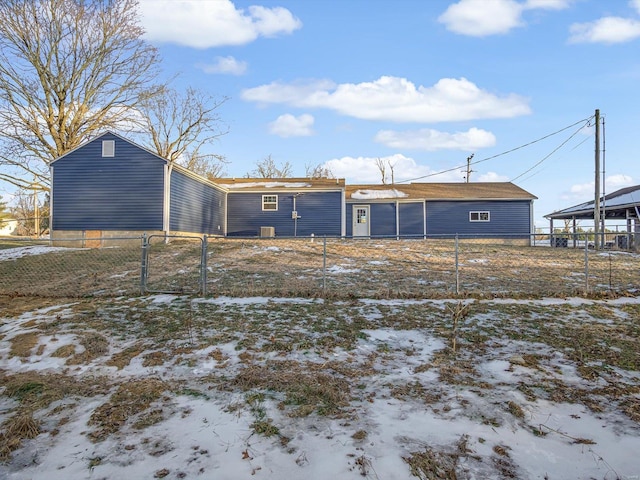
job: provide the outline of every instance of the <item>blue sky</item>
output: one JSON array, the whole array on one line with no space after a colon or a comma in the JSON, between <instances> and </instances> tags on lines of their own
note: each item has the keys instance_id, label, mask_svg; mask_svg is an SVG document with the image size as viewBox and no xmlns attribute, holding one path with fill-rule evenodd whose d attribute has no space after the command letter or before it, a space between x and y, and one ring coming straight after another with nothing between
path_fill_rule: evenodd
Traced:
<instances>
[{"instance_id":1,"label":"blue sky","mask_svg":"<svg viewBox=\"0 0 640 480\"><path fill-rule=\"evenodd\" d=\"M392 163L395 181L464 181L466 158L474 153L471 181L512 181L540 198L535 203L536 225L546 226L543 214L594 198L594 127L586 121L598 108L604 119L604 191L609 192L640 181L640 165L636 153L640 118L638 96L640 81L640 0L395 0L322 0L232 1L222 0L178 1L140 0L148 40L160 48L167 74L181 73L178 81L230 99L218 110L230 129L215 148L229 160L228 176L244 176L269 154L278 163L291 162L295 175L304 176L305 166L323 164L349 183L381 183L376 158ZM560 131L527 147L517 148Z\"/></svg>"},{"instance_id":2,"label":"blue sky","mask_svg":"<svg viewBox=\"0 0 640 480\"><path fill-rule=\"evenodd\" d=\"M214 148L228 159L227 176L244 176L269 154L278 163L291 162L296 176L305 175L305 166L323 164L349 183L380 183L380 174L375 164L377 157L393 165L395 181L464 181L466 160L473 153L471 181L512 181L540 198L534 203L536 226L548 226L542 215L594 198L594 128L586 122L598 108L605 120L604 189L607 193L640 182L640 162L637 158L640 70L640 0L236 0L139 0L147 39L159 48L166 76L180 75L175 83L229 98L218 111L230 130ZM525 148L517 148L559 131Z\"/></svg>"}]
</instances>

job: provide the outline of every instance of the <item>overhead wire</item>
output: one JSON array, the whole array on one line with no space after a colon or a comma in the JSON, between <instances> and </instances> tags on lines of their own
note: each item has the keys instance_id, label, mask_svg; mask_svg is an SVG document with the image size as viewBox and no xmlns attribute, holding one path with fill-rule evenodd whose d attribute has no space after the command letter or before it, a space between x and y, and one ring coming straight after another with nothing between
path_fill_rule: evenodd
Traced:
<instances>
[{"instance_id":1,"label":"overhead wire","mask_svg":"<svg viewBox=\"0 0 640 480\"><path fill-rule=\"evenodd\" d=\"M585 124L578 129L570 135L567 139L554 149L547 155L537 162L531 167L519 175L510 180L510 182L513 182L531 171L541 164L549 158L556 152L565 145L587 125Z\"/></svg>"},{"instance_id":2,"label":"overhead wire","mask_svg":"<svg viewBox=\"0 0 640 480\"><path fill-rule=\"evenodd\" d=\"M550 137L558 134L575 126L575 125L582 124L581 126L567 141L577 134L580 130L589 124L594 117L594 115L578 121L554 132L527 143L503 152L468 163L469 166L474 165L506 155L527 147L544 140ZM468 165L460 165L449 169L443 170L426 175L396 182L399 183L409 183L418 180L435 176L465 168Z\"/></svg>"}]
</instances>

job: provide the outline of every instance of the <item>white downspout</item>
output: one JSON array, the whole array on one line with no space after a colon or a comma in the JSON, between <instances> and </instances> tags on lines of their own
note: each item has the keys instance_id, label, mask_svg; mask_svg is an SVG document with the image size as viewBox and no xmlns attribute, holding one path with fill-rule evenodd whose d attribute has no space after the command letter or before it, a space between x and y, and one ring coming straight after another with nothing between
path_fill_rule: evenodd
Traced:
<instances>
[{"instance_id":1,"label":"white downspout","mask_svg":"<svg viewBox=\"0 0 640 480\"><path fill-rule=\"evenodd\" d=\"M399 203L397 199L395 203L396 213L396 237L398 241L400 239L399 234L400 236L399 219Z\"/></svg>"},{"instance_id":2,"label":"white downspout","mask_svg":"<svg viewBox=\"0 0 640 480\"><path fill-rule=\"evenodd\" d=\"M170 233L170 211L171 199L170 188L171 182L172 162L168 162L165 168L164 196L163 209L163 232L167 237Z\"/></svg>"}]
</instances>

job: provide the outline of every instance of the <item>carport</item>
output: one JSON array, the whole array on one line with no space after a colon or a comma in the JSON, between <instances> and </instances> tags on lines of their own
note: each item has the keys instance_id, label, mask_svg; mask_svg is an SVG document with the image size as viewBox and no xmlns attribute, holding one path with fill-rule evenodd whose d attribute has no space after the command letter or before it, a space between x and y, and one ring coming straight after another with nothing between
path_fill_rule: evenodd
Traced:
<instances>
[{"instance_id":1,"label":"carport","mask_svg":"<svg viewBox=\"0 0 640 480\"><path fill-rule=\"evenodd\" d=\"M635 249L640 238L640 185L621 189L600 198L600 219L601 225L600 230L603 234L604 241L606 221L626 220L626 233L617 235L612 246L622 249ZM545 215L550 220L551 245L558 245L554 240L554 220L571 220L572 230L573 246L576 247L577 231L577 220L594 220L595 201L590 201ZM609 242L601 241L599 245L606 246Z\"/></svg>"}]
</instances>

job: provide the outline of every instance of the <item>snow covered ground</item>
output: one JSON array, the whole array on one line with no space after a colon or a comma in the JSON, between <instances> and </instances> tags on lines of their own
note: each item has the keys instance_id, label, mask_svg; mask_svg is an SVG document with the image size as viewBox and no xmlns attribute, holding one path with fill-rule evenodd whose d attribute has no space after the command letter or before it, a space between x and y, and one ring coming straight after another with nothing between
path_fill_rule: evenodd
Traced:
<instances>
[{"instance_id":1,"label":"snow covered ground","mask_svg":"<svg viewBox=\"0 0 640 480\"><path fill-rule=\"evenodd\" d=\"M342 303L300 298L192 298L168 294L139 298L91 299L57 303L7 299L0 313L0 421L3 425L5 448L16 417L30 418L39 429L36 438L24 438L0 466L0 479L117 479L124 478L403 479L417 478L498 479L640 479L640 379L637 343L640 298L609 300L568 299L467 301L441 300L357 300Z\"/></svg>"}]
</instances>

